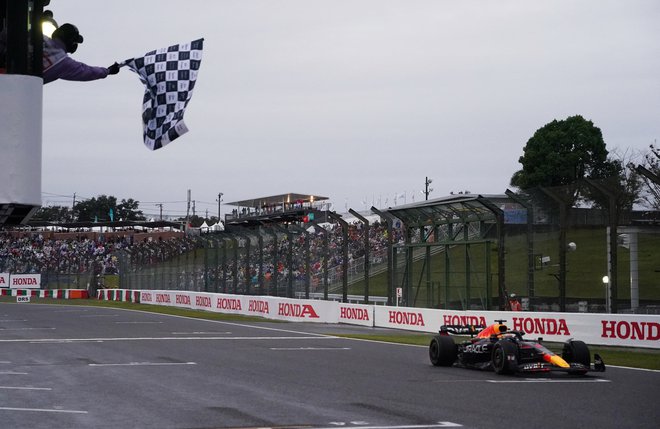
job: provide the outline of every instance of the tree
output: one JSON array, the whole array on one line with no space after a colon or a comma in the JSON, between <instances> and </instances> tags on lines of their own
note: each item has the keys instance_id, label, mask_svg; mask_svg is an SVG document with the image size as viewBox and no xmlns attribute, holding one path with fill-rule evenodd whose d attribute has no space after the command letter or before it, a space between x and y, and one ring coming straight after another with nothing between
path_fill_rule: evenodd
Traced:
<instances>
[{"instance_id":1,"label":"tree","mask_svg":"<svg viewBox=\"0 0 660 429\"><path fill-rule=\"evenodd\" d=\"M522 169L513 174L510 185L525 190L541 186L546 187L554 187L575 184L579 179L590 178L598 179L604 177L617 168L608 159L608 153L600 130L593 123L578 115L559 121L555 120L536 131L534 135L530 138L523 149L524 153L519 159Z\"/></svg>"},{"instance_id":2,"label":"tree","mask_svg":"<svg viewBox=\"0 0 660 429\"><path fill-rule=\"evenodd\" d=\"M644 187L641 199L646 206L655 210L660 210L660 184L645 175L641 178L645 186ZM653 144L649 145L649 150L643 157L643 161L640 166L645 168L649 172L656 177L660 177L660 150Z\"/></svg>"},{"instance_id":3,"label":"tree","mask_svg":"<svg viewBox=\"0 0 660 429\"><path fill-rule=\"evenodd\" d=\"M68 207L64 206L50 206L46 207L42 207L37 211L31 221L38 221L59 222L61 223L66 222L70 222L74 219L73 215L73 211Z\"/></svg>"},{"instance_id":4,"label":"tree","mask_svg":"<svg viewBox=\"0 0 660 429\"><path fill-rule=\"evenodd\" d=\"M117 213L116 218L127 221L137 221L146 219L142 211L138 209L139 205L139 202L129 198L128 200L122 199L120 204L117 207Z\"/></svg>"},{"instance_id":5,"label":"tree","mask_svg":"<svg viewBox=\"0 0 660 429\"><path fill-rule=\"evenodd\" d=\"M74 210L77 214L78 221L108 221L131 220L144 220L145 218L142 211L138 210L139 202L132 199L125 200L121 200L121 203L117 204L117 198L113 196L100 195L80 202L74 206Z\"/></svg>"},{"instance_id":6,"label":"tree","mask_svg":"<svg viewBox=\"0 0 660 429\"><path fill-rule=\"evenodd\" d=\"M74 210L77 214L77 219L80 221L110 221L110 210L113 209L113 215L117 205L117 199L113 196L100 195L96 197L78 202L74 207Z\"/></svg>"},{"instance_id":7,"label":"tree","mask_svg":"<svg viewBox=\"0 0 660 429\"><path fill-rule=\"evenodd\" d=\"M631 209L634 203L639 202L640 186L640 176L620 157L610 155L606 148L600 129L577 114L562 121L555 120L536 131L533 137L529 139L519 160L523 167L512 176L511 185L525 192L538 187L564 189L560 193L569 201L575 202L579 199L600 207L606 207L608 197L592 186L584 186L584 179L590 179L598 183L611 194L616 195L620 208Z\"/></svg>"}]
</instances>

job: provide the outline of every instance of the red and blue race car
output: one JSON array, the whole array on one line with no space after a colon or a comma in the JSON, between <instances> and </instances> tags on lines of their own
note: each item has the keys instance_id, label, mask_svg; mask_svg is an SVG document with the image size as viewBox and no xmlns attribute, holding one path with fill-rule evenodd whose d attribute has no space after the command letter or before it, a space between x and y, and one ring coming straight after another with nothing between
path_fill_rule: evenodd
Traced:
<instances>
[{"instance_id":1,"label":"red and blue race car","mask_svg":"<svg viewBox=\"0 0 660 429\"><path fill-rule=\"evenodd\" d=\"M434 336L430 343L429 352L431 363L435 366L455 366L486 370L494 370L497 374L540 373L558 371L576 375L583 375L590 371L605 372L605 365L599 354L594 354L594 364L591 363L591 355L588 347L584 342L572 339L565 342L561 356L554 353L541 344L541 339L535 340L524 339L525 332L511 330L504 324L505 320L498 320L490 326L474 325L441 325L439 335ZM452 335L469 335L470 339L456 344Z\"/></svg>"}]
</instances>

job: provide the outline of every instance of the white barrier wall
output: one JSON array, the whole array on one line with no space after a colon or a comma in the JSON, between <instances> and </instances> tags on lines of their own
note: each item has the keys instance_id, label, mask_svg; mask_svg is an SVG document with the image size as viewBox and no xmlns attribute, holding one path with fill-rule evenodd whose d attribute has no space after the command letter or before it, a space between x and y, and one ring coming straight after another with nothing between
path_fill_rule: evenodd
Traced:
<instances>
[{"instance_id":1,"label":"white barrier wall","mask_svg":"<svg viewBox=\"0 0 660 429\"><path fill-rule=\"evenodd\" d=\"M375 306L374 311L375 326L426 332L438 332L440 325L459 324L491 324L498 320L504 320L510 329L524 331L529 338L541 337L549 341L563 342L571 338L579 339L589 344L660 348L660 316L648 315L564 313L469 311L462 312L441 310Z\"/></svg>"},{"instance_id":2,"label":"white barrier wall","mask_svg":"<svg viewBox=\"0 0 660 429\"><path fill-rule=\"evenodd\" d=\"M175 291L141 291L140 302L146 304L171 306L216 312L256 316L278 320L326 323L339 323L339 312L337 302L313 300L302 300L263 296L252 296Z\"/></svg>"},{"instance_id":3,"label":"white barrier wall","mask_svg":"<svg viewBox=\"0 0 660 429\"><path fill-rule=\"evenodd\" d=\"M487 325L499 320L505 320L510 329L524 331L529 338L534 339L540 337L548 341L562 342L574 337L589 344L652 348L660 349L660 316L652 315L518 312L470 311L455 311L341 303L336 301L303 300L263 296L252 296L174 291L120 291L113 296L128 297L130 292L140 292L140 303L180 307L224 313L230 313L296 322L341 323L432 333L437 333L441 325ZM100 290L98 294L99 299L109 299L108 290Z\"/></svg>"}]
</instances>

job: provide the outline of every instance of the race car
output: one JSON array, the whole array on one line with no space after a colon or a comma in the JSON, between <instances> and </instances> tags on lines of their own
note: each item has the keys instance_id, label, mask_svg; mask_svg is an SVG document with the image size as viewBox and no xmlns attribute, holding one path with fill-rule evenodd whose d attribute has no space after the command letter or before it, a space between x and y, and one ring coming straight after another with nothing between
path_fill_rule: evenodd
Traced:
<instances>
[{"instance_id":1,"label":"race car","mask_svg":"<svg viewBox=\"0 0 660 429\"><path fill-rule=\"evenodd\" d=\"M535 340L522 339L525 333L521 331L511 330L504 324L505 320L498 320L490 326L476 325L442 325L438 335L434 336L430 343L429 352L431 363L435 366L455 366L486 370L494 370L497 374L542 373L557 371L575 375L583 375L590 371L605 372L605 365L599 354L594 354L594 362L592 366L589 348L584 342L571 339L564 343L561 357L541 344L541 339ZM457 344L451 335L470 335L470 339Z\"/></svg>"}]
</instances>

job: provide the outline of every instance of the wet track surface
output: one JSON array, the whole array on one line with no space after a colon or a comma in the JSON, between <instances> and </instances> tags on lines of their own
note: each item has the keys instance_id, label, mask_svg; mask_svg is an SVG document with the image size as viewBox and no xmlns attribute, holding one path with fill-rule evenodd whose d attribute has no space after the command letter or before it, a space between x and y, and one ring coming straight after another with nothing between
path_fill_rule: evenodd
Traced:
<instances>
[{"instance_id":1,"label":"wet track surface","mask_svg":"<svg viewBox=\"0 0 660 429\"><path fill-rule=\"evenodd\" d=\"M578 428L655 428L660 417L656 399L660 396L660 372L610 368L603 374L585 377L573 377L562 374L538 377L509 377L458 368L435 368L429 364L427 348L347 339L326 335L345 331L373 333L374 329L347 326L281 323L229 323L208 321L107 308L51 305L0 304L0 420L2 428L219 428L288 427L323 428L425 428L448 427L481 428Z\"/></svg>"}]
</instances>

